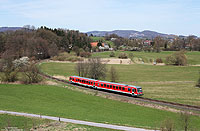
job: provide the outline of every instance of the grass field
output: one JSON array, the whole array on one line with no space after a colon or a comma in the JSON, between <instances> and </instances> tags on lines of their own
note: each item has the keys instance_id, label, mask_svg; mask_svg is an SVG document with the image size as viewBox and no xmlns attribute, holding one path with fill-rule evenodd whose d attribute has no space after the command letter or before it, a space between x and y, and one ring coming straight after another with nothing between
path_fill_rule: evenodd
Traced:
<instances>
[{"instance_id":1,"label":"grass field","mask_svg":"<svg viewBox=\"0 0 200 131\"><path fill-rule=\"evenodd\" d=\"M42 131L43 129L47 130L47 127L50 130L82 130L87 131L85 130L99 131L103 131L101 130L108 131L113 131L110 129L101 128L88 126L83 125L71 124L72 123L57 122L45 119L34 118L19 116L4 114L0 114L0 129L2 130L7 128L8 127L13 127L19 129L27 130L27 131L31 129L32 128L36 128L38 130Z\"/></svg>"},{"instance_id":2,"label":"grass field","mask_svg":"<svg viewBox=\"0 0 200 131\"><path fill-rule=\"evenodd\" d=\"M124 52L128 54L133 53L134 58L142 58L142 59L145 63L149 63L150 61L150 59L155 60L158 58L162 58L163 61L165 61L166 57L171 54L175 52L171 51L163 51L160 53L154 53L150 52L152 53L145 52L129 51L115 51L115 57L119 57L117 56L122 52ZM186 55L188 60L188 64L196 65L194 64L200 64L200 52L187 52ZM107 52L102 52L94 53L93 52L92 57L94 57L109 58L109 56L111 52L109 51Z\"/></svg>"},{"instance_id":3,"label":"grass field","mask_svg":"<svg viewBox=\"0 0 200 131\"><path fill-rule=\"evenodd\" d=\"M2 130L6 128L7 127L17 127L18 129L29 130L33 127L40 126L38 125L43 124L51 122L50 120L43 119L31 118L27 117L19 116L4 114L0 114L0 129L2 129Z\"/></svg>"},{"instance_id":4,"label":"grass field","mask_svg":"<svg viewBox=\"0 0 200 131\"><path fill-rule=\"evenodd\" d=\"M108 70L109 70L111 66L114 66L118 72L119 78L118 82L123 83L131 84L134 85L138 85L142 87L145 94L145 97L152 98L156 99L182 103L184 104L199 105L200 107L200 89L194 87L199 76L198 72L199 72L200 67L187 66L183 67L171 66L157 66L137 64L131 64L133 65L107 65ZM40 65L40 66L43 72L45 72L51 75L59 75L66 76L77 75L74 68L75 64L73 63L44 63ZM107 76L108 76L105 80L109 81L109 71L108 71Z\"/></svg>"},{"instance_id":5,"label":"grass field","mask_svg":"<svg viewBox=\"0 0 200 131\"><path fill-rule=\"evenodd\" d=\"M130 126L146 128L151 128L160 127L160 123L167 119L171 119L171 121L174 121L176 129L180 130L181 126L181 122L179 114L174 113L150 108L143 107L127 103L123 103L118 101L111 100L92 95L88 95L81 92L74 91L64 88L53 86L29 85L10 85L0 84L0 110L7 110L32 113L46 115L70 118L98 122L107 123ZM200 117L195 116L191 116L191 124L191 128L200 130Z\"/></svg>"}]
</instances>

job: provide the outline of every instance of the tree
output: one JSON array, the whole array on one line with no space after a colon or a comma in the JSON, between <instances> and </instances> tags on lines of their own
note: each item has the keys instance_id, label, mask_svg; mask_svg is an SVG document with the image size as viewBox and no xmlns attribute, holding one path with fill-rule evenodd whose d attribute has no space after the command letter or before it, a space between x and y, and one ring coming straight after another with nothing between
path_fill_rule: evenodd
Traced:
<instances>
[{"instance_id":1,"label":"tree","mask_svg":"<svg viewBox=\"0 0 200 131\"><path fill-rule=\"evenodd\" d=\"M111 66L110 71L110 76L111 82L116 82L118 79L118 75L116 70L115 67Z\"/></svg>"},{"instance_id":2,"label":"tree","mask_svg":"<svg viewBox=\"0 0 200 131\"><path fill-rule=\"evenodd\" d=\"M103 65L100 58L91 58L89 59L87 60L89 61L78 62L76 65L75 69L77 73L79 76L88 77L94 79L104 79L106 76L106 66L104 63Z\"/></svg>"},{"instance_id":3,"label":"tree","mask_svg":"<svg viewBox=\"0 0 200 131\"><path fill-rule=\"evenodd\" d=\"M88 61L80 61L76 64L75 68L76 72L77 72L78 76L85 77L90 77L88 76L89 74L89 67L90 69Z\"/></svg>"},{"instance_id":4,"label":"tree","mask_svg":"<svg viewBox=\"0 0 200 131\"><path fill-rule=\"evenodd\" d=\"M24 76L22 80L24 83L25 84L27 84L38 83L42 81L42 77L41 79L39 72L40 74L40 72L35 63L33 62L27 65L22 67L21 70L22 71Z\"/></svg>"},{"instance_id":5,"label":"tree","mask_svg":"<svg viewBox=\"0 0 200 131\"><path fill-rule=\"evenodd\" d=\"M167 65L171 65L186 66L187 64L187 58L185 54L185 51L180 51L173 53L173 54L166 57L166 63Z\"/></svg>"},{"instance_id":6,"label":"tree","mask_svg":"<svg viewBox=\"0 0 200 131\"><path fill-rule=\"evenodd\" d=\"M155 52L159 53L161 51L160 47L163 45L164 39L163 41L162 37L158 36L154 38L154 43L153 48Z\"/></svg>"},{"instance_id":7,"label":"tree","mask_svg":"<svg viewBox=\"0 0 200 131\"><path fill-rule=\"evenodd\" d=\"M104 79L106 76L106 65L102 63L100 58L92 58L88 59L90 69L89 67L89 77L95 79Z\"/></svg>"},{"instance_id":8,"label":"tree","mask_svg":"<svg viewBox=\"0 0 200 131\"><path fill-rule=\"evenodd\" d=\"M200 71L199 73L199 78L197 82L196 86L200 88Z\"/></svg>"},{"instance_id":9,"label":"tree","mask_svg":"<svg viewBox=\"0 0 200 131\"><path fill-rule=\"evenodd\" d=\"M3 75L1 75L1 81L8 82L13 82L17 80L17 75L19 71L18 68L15 67L13 61L14 60L13 57L6 53L4 53L2 57L1 63L0 64L0 68Z\"/></svg>"},{"instance_id":10,"label":"tree","mask_svg":"<svg viewBox=\"0 0 200 131\"><path fill-rule=\"evenodd\" d=\"M185 112L182 112L180 116L180 120L182 127L184 130L184 131L188 131L190 126L190 117L191 117L189 113Z\"/></svg>"}]
</instances>

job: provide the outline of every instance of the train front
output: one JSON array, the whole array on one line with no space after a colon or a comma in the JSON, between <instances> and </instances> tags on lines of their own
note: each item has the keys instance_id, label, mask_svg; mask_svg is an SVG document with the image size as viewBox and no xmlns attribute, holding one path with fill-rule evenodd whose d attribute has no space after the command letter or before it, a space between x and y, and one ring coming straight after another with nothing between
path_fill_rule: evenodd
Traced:
<instances>
[{"instance_id":1,"label":"train front","mask_svg":"<svg viewBox=\"0 0 200 131\"><path fill-rule=\"evenodd\" d=\"M136 87L137 92L136 90L135 95L140 96L144 95L141 87L137 86Z\"/></svg>"}]
</instances>

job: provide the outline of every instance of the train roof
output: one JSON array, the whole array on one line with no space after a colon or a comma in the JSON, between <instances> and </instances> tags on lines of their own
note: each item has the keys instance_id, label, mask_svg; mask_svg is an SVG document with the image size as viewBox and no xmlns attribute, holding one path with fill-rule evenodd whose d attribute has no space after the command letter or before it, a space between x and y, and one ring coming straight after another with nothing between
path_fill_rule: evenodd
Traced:
<instances>
[{"instance_id":1,"label":"train roof","mask_svg":"<svg viewBox=\"0 0 200 131\"><path fill-rule=\"evenodd\" d=\"M95 81L108 83L112 84L116 84L119 85L132 87L136 88L140 88L142 87L131 85L123 84L112 82L104 81L92 79L78 76L72 76L70 77L75 77L84 79L91 80Z\"/></svg>"},{"instance_id":2,"label":"train roof","mask_svg":"<svg viewBox=\"0 0 200 131\"><path fill-rule=\"evenodd\" d=\"M92 79L83 77L77 76L72 76L70 77L75 77L84 79L96 81L100 81L98 80Z\"/></svg>"}]
</instances>

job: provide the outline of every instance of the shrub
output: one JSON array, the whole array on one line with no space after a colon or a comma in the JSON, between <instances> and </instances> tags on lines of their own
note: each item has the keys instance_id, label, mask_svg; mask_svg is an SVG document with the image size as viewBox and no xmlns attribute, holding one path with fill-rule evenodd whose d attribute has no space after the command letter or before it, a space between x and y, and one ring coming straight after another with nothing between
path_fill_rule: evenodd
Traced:
<instances>
[{"instance_id":1,"label":"shrub","mask_svg":"<svg viewBox=\"0 0 200 131\"><path fill-rule=\"evenodd\" d=\"M127 59L128 57L126 53L120 53L118 57L119 58L123 59Z\"/></svg>"},{"instance_id":2,"label":"shrub","mask_svg":"<svg viewBox=\"0 0 200 131\"><path fill-rule=\"evenodd\" d=\"M111 52L110 55L110 57L115 57L115 53L113 52Z\"/></svg>"},{"instance_id":3,"label":"shrub","mask_svg":"<svg viewBox=\"0 0 200 131\"><path fill-rule=\"evenodd\" d=\"M199 74L199 78L197 82L196 87L199 87L200 89L200 71Z\"/></svg>"},{"instance_id":4,"label":"shrub","mask_svg":"<svg viewBox=\"0 0 200 131\"><path fill-rule=\"evenodd\" d=\"M174 125L175 125L173 121L174 120L168 119L167 119L161 123L161 125L160 130L163 131L174 131L175 129Z\"/></svg>"},{"instance_id":5,"label":"shrub","mask_svg":"<svg viewBox=\"0 0 200 131\"><path fill-rule=\"evenodd\" d=\"M185 55L185 51L180 51L176 52L171 55L166 57L166 64L169 65L174 65L183 66L187 65L187 57Z\"/></svg>"},{"instance_id":6,"label":"shrub","mask_svg":"<svg viewBox=\"0 0 200 131\"><path fill-rule=\"evenodd\" d=\"M69 54L65 52L61 53L57 56L52 57L51 60L65 61L69 61L76 62L74 61L79 61L83 60L79 57Z\"/></svg>"},{"instance_id":7,"label":"shrub","mask_svg":"<svg viewBox=\"0 0 200 131\"><path fill-rule=\"evenodd\" d=\"M91 53L87 52L80 52L80 56L82 57L89 58L91 55Z\"/></svg>"},{"instance_id":8,"label":"shrub","mask_svg":"<svg viewBox=\"0 0 200 131\"><path fill-rule=\"evenodd\" d=\"M156 63L163 63L163 60L161 58L157 58L156 61Z\"/></svg>"},{"instance_id":9,"label":"shrub","mask_svg":"<svg viewBox=\"0 0 200 131\"><path fill-rule=\"evenodd\" d=\"M42 81L42 78L39 73L40 73L39 69L37 67L35 64L36 63L32 63L26 66L21 69L23 73L23 76L21 80L24 84L27 84L38 83Z\"/></svg>"}]
</instances>

